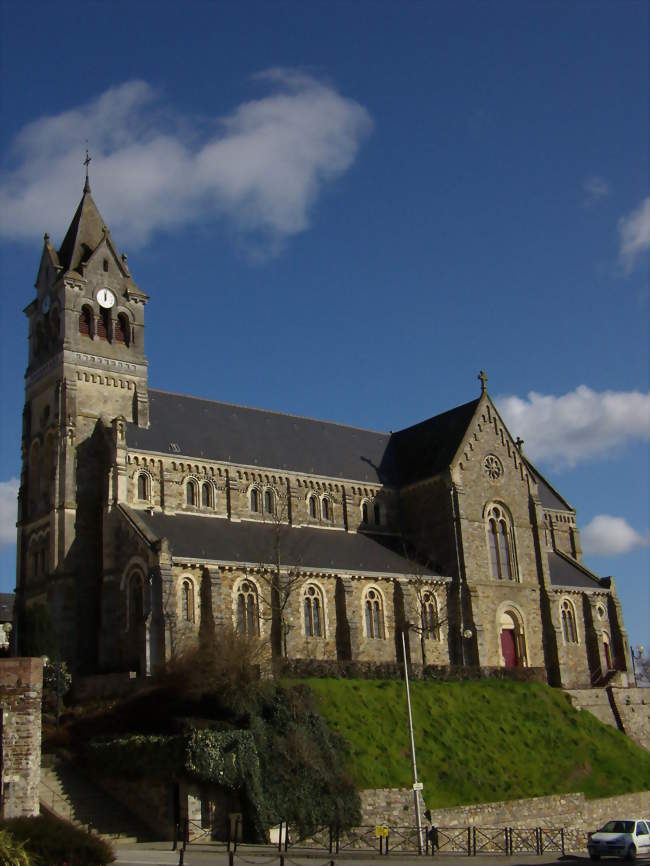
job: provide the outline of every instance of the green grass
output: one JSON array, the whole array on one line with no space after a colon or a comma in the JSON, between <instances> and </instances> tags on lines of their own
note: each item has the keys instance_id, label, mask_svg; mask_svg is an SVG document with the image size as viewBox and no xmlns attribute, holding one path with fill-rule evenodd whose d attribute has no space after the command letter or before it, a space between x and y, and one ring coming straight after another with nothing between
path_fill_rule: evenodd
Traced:
<instances>
[{"instance_id":1,"label":"green grass","mask_svg":"<svg viewBox=\"0 0 650 866\"><path fill-rule=\"evenodd\" d=\"M558 793L583 792L590 798L650 789L650 754L612 727L602 724L588 712L576 711L562 692L543 685L494 681L471 681L454 683L411 683L418 770L428 807L437 807L531 797ZM412 782L406 699L403 683L395 681L320 679L303 680L316 693L320 711L332 729L342 735L348 745L347 768L358 788L409 787Z\"/></svg>"}]
</instances>

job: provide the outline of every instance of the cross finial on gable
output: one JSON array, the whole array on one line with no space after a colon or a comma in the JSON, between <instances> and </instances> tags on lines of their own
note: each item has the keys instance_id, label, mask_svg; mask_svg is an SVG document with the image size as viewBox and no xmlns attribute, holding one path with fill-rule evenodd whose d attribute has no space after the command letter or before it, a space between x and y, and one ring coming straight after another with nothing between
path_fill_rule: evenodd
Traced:
<instances>
[{"instance_id":1,"label":"cross finial on gable","mask_svg":"<svg viewBox=\"0 0 650 866\"><path fill-rule=\"evenodd\" d=\"M88 166L92 159L89 154L88 146L88 142L86 139L86 155L83 164L85 167L86 172L85 175L85 182L83 192L86 193L90 193L89 176L89 171Z\"/></svg>"},{"instance_id":2,"label":"cross finial on gable","mask_svg":"<svg viewBox=\"0 0 650 866\"><path fill-rule=\"evenodd\" d=\"M519 451L521 451L524 443L524 441L521 437L517 437L516 442L516 446Z\"/></svg>"},{"instance_id":3,"label":"cross finial on gable","mask_svg":"<svg viewBox=\"0 0 650 866\"><path fill-rule=\"evenodd\" d=\"M487 385L488 377L485 371L481 370L477 378L481 381L481 394L485 393L487 389Z\"/></svg>"}]
</instances>

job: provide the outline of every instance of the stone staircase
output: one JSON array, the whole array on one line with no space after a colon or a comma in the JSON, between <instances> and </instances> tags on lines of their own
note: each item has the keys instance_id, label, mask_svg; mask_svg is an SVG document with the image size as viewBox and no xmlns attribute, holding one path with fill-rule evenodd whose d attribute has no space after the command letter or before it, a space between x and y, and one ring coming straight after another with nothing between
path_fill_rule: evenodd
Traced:
<instances>
[{"instance_id":1,"label":"stone staircase","mask_svg":"<svg viewBox=\"0 0 650 866\"><path fill-rule=\"evenodd\" d=\"M113 799L80 771L71 761L58 759L51 760L46 759L41 769L39 797L42 811L48 811L85 829L93 831L113 842L128 843L151 839L151 832L141 823L122 805Z\"/></svg>"}]
</instances>

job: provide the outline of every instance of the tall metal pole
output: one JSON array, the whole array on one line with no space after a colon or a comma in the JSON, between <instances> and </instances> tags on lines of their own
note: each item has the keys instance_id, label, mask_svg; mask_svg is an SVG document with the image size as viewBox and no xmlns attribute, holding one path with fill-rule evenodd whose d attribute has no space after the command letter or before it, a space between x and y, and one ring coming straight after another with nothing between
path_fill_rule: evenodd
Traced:
<instances>
[{"instance_id":1,"label":"tall metal pole","mask_svg":"<svg viewBox=\"0 0 650 866\"><path fill-rule=\"evenodd\" d=\"M416 828L418 844L418 853L422 854L422 836L419 793L422 787L418 781L412 715L408 669L404 631L402 631L402 643L406 690L408 710L411 751L413 778L413 787Z\"/></svg>"}]
</instances>

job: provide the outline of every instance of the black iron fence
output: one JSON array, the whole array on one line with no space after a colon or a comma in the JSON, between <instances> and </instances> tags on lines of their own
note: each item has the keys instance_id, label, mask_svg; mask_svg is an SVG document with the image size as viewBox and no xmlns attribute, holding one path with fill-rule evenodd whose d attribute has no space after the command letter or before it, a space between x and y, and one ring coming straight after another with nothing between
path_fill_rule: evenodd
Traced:
<instances>
[{"instance_id":1,"label":"black iron fence","mask_svg":"<svg viewBox=\"0 0 650 866\"><path fill-rule=\"evenodd\" d=\"M463 827L444 827L429 825L422 827L419 834L415 826L366 825L343 831L335 825L327 825L318 829L308 837L303 837L284 821L275 830L277 837L274 847L282 855L300 850L333 855L351 851L376 853L381 855L402 854L423 854L429 856L454 854L463 856L528 854L539 855L551 852L565 853L565 837L563 828L528 828L467 826ZM226 849L235 853L241 840L240 828L228 823L227 828ZM184 846L188 837L185 827Z\"/></svg>"}]
</instances>

